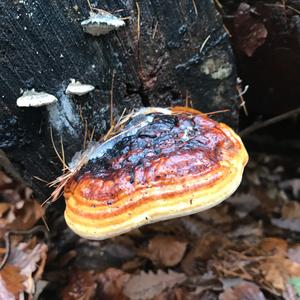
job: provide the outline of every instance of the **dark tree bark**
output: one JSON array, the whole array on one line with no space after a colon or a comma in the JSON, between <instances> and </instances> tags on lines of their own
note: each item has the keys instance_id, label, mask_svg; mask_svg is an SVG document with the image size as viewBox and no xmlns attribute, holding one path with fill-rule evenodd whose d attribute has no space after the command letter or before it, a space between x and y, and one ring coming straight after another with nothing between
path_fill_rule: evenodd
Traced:
<instances>
[{"instance_id":1,"label":"dark tree bark","mask_svg":"<svg viewBox=\"0 0 300 300\"><path fill-rule=\"evenodd\" d=\"M223 109L230 109L229 113L222 114L217 117L236 127L238 118L238 103L235 85L236 75L232 51L220 17L211 1L203 0L143 0L137 5L135 1L96 1L93 5L111 12L123 10L115 13L127 18L125 27L104 36L94 37L83 32L80 23L89 15L89 8L86 1L64 0L37 0L15 1L5 0L0 2L0 74L1 78L0 145L25 180L43 197L47 196L45 184L35 180L32 176L37 176L47 180L52 180L60 174L60 165L50 141L49 128L53 127L54 139L58 147L61 135L64 145L67 161L71 158L74 153L82 148L85 120L90 131L95 127L95 138L99 139L110 127L110 95L113 73L115 72L113 88L114 117L118 118L125 108L129 111L134 108L142 106L161 106L184 105L186 96L190 98L194 107L205 112ZM20 89L32 89L57 95L59 101L55 105L37 108L20 108L16 106L16 100L20 95ZM71 77L96 86L95 91L83 97L68 97L63 93ZM138 31L138 5L140 9L140 35Z\"/></svg>"}]
</instances>

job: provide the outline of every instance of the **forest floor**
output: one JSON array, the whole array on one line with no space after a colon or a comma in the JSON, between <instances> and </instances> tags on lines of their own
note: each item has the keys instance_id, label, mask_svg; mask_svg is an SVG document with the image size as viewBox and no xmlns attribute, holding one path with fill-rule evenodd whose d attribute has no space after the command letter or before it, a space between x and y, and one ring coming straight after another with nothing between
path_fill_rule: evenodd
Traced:
<instances>
[{"instance_id":1,"label":"forest floor","mask_svg":"<svg viewBox=\"0 0 300 300\"><path fill-rule=\"evenodd\" d=\"M67 228L63 216L64 202L61 198L50 208L51 214L46 213L49 233L43 224L45 212L40 205L42 199L35 199L30 188L0 171L0 299L11 300L15 299L50 300L56 299L71 300L90 300L94 299L109 300L144 300L148 299L163 300L211 300L215 299L226 300L300 299L300 172L299 141L288 144L273 137L269 142L261 136L249 152L250 158L240 187L234 195L216 207L198 214L146 226L118 237L103 241L90 241L79 238ZM298 28L299 13L297 1L282 1L283 4L265 4L261 1L257 7L241 5L233 15L225 9L223 13L229 30L233 32L233 41L237 53L251 57L259 47L261 56L253 60L244 60L247 72L252 65L256 72L252 77L269 93L269 89L265 82L257 79L257 74L262 73L268 84L273 87L281 86L286 99L292 99L294 94L298 96L295 84L292 89L288 85L290 81L288 76L284 86L282 73L266 67L265 57L269 57L270 49L281 48L283 42L286 50L293 50ZM257 93L255 83L252 90L261 96L251 95L253 100L252 107L257 106L263 97L260 89ZM278 103L281 108L286 104L278 101L266 106L270 110ZM281 69L280 60L271 59L271 63ZM298 52L287 52L286 57L298 56ZM271 78L280 76L280 86L276 80L270 84ZM294 150L292 155L285 149L293 144ZM274 95L266 94L265 98L275 100ZM291 137L300 132L294 130ZM296 73L298 77L299 69L296 64ZM260 70L268 70L267 75ZM278 148L278 152L268 150Z\"/></svg>"},{"instance_id":2,"label":"forest floor","mask_svg":"<svg viewBox=\"0 0 300 300\"><path fill-rule=\"evenodd\" d=\"M48 220L49 233L41 226L36 227L44 213L38 202L32 198L32 190L0 172L0 189L1 239L11 240L8 260L0 272L0 299L14 299L23 294L32 294L31 299L80 299L84 300L95 299L177 299L219 299L223 300L254 299L286 299L291 300L300 298L300 192L300 164L299 157L250 152L250 160L246 168L242 184L234 195L218 206L202 213L146 226L115 238L103 241L90 241L79 238L66 227L62 214L63 199L56 204L57 213ZM21 228L29 230L25 236L13 232ZM3 260L6 251L4 242L0 251Z\"/></svg>"}]
</instances>

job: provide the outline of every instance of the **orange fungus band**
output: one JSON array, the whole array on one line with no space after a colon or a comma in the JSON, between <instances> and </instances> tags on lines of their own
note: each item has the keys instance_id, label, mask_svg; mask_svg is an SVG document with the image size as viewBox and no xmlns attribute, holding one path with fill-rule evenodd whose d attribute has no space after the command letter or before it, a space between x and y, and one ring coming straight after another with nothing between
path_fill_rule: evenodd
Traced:
<instances>
[{"instance_id":1,"label":"orange fungus band","mask_svg":"<svg viewBox=\"0 0 300 300\"><path fill-rule=\"evenodd\" d=\"M91 239L103 239L115 236L139 227L146 224L191 214L205 210L216 205L226 199L236 190L240 183L243 171L248 159L248 155L238 135L226 125L212 120L204 114L192 109L177 107L172 109L151 108L141 110L128 120L121 132L106 142L95 146L87 152L88 159L83 167L68 181L64 191L66 202L65 219L70 228L80 236Z\"/></svg>"}]
</instances>

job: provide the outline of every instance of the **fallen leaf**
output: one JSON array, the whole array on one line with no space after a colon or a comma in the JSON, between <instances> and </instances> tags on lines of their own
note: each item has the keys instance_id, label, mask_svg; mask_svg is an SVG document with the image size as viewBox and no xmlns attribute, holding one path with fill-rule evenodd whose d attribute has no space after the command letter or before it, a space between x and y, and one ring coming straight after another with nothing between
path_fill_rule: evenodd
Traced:
<instances>
[{"instance_id":1,"label":"fallen leaf","mask_svg":"<svg viewBox=\"0 0 300 300\"><path fill-rule=\"evenodd\" d=\"M100 284L100 292L99 299L104 300L125 300L126 298L123 293L124 286L125 286L129 279L130 279L131 275L120 270L113 268L109 268L102 273L98 275L98 281Z\"/></svg>"},{"instance_id":2,"label":"fallen leaf","mask_svg":"<svg viewBox=\"0 0 300 300\"><path fill-rule=\"evenodd\" d=\"M181 262L182 259L186 250L187 245L186 241L179 240L172 236L157 236L150 240L148 244L148 248L138 251L139 255L143 256L151 260L156 265L169 267L174 266Z\"/></svg>"},{"instance_id":3,"label":"fallen leaf","mask_svg":"<svg viewBox=\"0 0 300 300\"><path fill-rule=\"evenodd\" d=\"M38 300L40 295L41 295L43 291L47 286L49 283L48 281L42 280L38 280L36 283L36 290L32 300Z\"/></svg>"},{"instance_id":4,"label":"fallen leaf","mask_svg":"<svg viewBox=\"0 0 300 300\"><path fill-rule=\"evenodd\" d=\"M286 241L282 239L278 238L266 238L262 240L259 246L263 251L265 255L276 255L284 257L286 256L288 249L288 245Z\"/></svg>"},{"instance_id":5,"label":"fallen leaf","mask_svg":"<svg viewBox=\"0 0 300 300\"><path fill-rule=\"evenodd\" d=\"M295 201L289 201L289 202L285 204L282 208L281 212L282 214L282 218L285 219L300 219L300 203Z\"/></svg>"},{"instance_id":6,"label":"fallen leaf","mask_svg":"<svg viewBox=\"0 0 300 300\"><path fill-rule=\"evenodd\" d=\"M300 220L290 219L283 219L277 218L279 219L273 218L272 217L271 222L272 224L280 228L285 229L292 230L290 231L300 232Z\"/></svg>"},{"instance_id":7,"label":"fallen leaf","mask_svg":"<svg viewBox=\"0 0 300 300\"><path fill-rule=\"evenodd\" d=\"M238 237L247 237L249 236L262 237L263 235L262 227L260 222L255 222L245 225L238 226L235 230L230 233L229 232L229 236L237 238Z\"/></svg>"},{"instance_id":8,"label":"fallen leaf","mask_svg":"<svg viewBox=\"0 0 300 300\"><path fill-rule=\"evenodd\" d=\"M198 217L202 220L209 222L216 225L221 224L226 224L231 223L233 219L232 218L231 214L229 212L229 205L223 204L223 205L216 207L210 209L199 213L197 216Z\"/></svg>"},{"instance_id":9,"label":"fallen leaf","mask_svg":"<svg viewBox=\"0 0 300 300\"><path fill-rule=\"evenodd\" d=\"M18 299L18 295L22 292L26 292L31 295L35 293L35 279L37 280L41 275L43 271L46 259L47 246L43 243L35 245L33 249L29 248L30 242L26 243L19 243L16 247L12 247L10 253L8 260L4 268L0 272L1 283L0 284L0 295L6 295L7 298L4 297L0 299L10 299L11 295L13 295L14 299ZM34 279L34 275L37 273L41 274ZM38 267L38 262L40 264Z\"/></svg>"},{"instance_id":10,"label":"fallen leaf","mask_svg":"<svg viewBox=\"0 0 300 300\"><path fill-rule=\"evenodd\" d=\"M25 291L25 287L23 283L25 276L21 275L20 268L16 266L14 266L10 264L6 264L4 268L0 271L0 299L11 300L19 299L18 298L20 293L24 292Z\"/></svg>"},{"instance_id":11,"label":"fallen leaf","mask_svg":"<svg viewBox=\"0 0 300 300\"><path fill-rule=\"evenodd\" d=\"M29 243L19 243L17 246L12 248L10 254L8 262L11 265L18 267L20 270L20 274L24 276L24 282L23 280L24 290L29 294L34 294L35 290L35 284L33 276L34 272L38 270L40 274L42 274L46 259L46 253L48 248L46 244L42 243L35 245L33 249L28 248ZM40 266L37 264L40 263Z\"/></svg>"},{"instance_id":12,"label":"fallen leaf","mask_svg":"<svg viewBox=\"0 0 300 300\"><path fill-rule=\"evenodd\" d=\"M298 244L293 246L288 249L288 258L291 260L300 264L300 244Z\"/></svg>"},{"instance_id":13,"label":"fallen leaf","mask_svg":"<svg viewBox=\"0 0 300 300\"><path fill-rule=\"evenodd\" d=\"M289 278L294 277L300 277L300 264L291 261L281 256L273 256L266 259L259 267L266 283L271 286L276 290L281 292L281 293L285 291Z\"/></svg>"},{"instance_id":14,"label":"fallen leaf","mask_svg":"<svg viewBox=\"0 0 300 300\"><path fill-rule=\"evenodd\" d=\"M183 228L188 232L185 233L188 233L198 238L202 236L208 232L213 230L213 226L209 225L204 222L200 220L197 220L195 217L191 216L185 216L187 217L180 218L181 223Z\"/></svg>"},{"instance_id":15,"label":"fallen leaf","mask_svg":"<svg viewBox=\"0 0 300 300\"><path fill-rule=\"evenodd\" d=\"M227 202L233 205L235 209L236 214L241 218L245 217L259 206L260 206L260 202L258 198L251 193L241 193L243 194L238 194L229 198Z\"/></svg>"},{"instance_id":16,"label":"fallen leaf","mask_svg":"<svg viewBox=\"0 0 300 300\"><path fill-rule=\"evenodd\" d=\"M160 270L156 274L151 272L148 273L142 272L138 275L133 275L125 285L124 294L131 300L143 300L152 299L160 294L165 290L170 289L179 284L183 283L186 279L186 275L182 273L178 273L171 271L167 273Z\"/></svg>"},{"instance_id":17,"label":"fallen leaf","mask_svg":"<svg viewBox=\"0 0 300 300\"><path fill-rule=\"evenodd\" d=\"M197 274L198 270L197 263L199 260L204 262L208 260L221 248L225 249L231 245L230 241L224 236L215 232L209 232L211 233L204 234L201 239L196 241L195 245L192 245L191 249L182 261L181 266L184 272L189 275L193 275Z\"/></svg>"},{"instance_id":18,"label":"fallen leaf","mask_svg":"<svg viewBox=\"0 0 300 300\"><path fill-rule=\"evenodd\" d=\"M218 257L211 260L210 264L213 268L220 278L233 277L237 277L249 281L254 281L254 275L252 271L255 267L255 263L251 257L237 251L231 250L226 250L222 249L218 255Z\"/></svg>"},{"instance_id":19,"label":"fallen leaf","mask_svg":"<svg viewBox=\"0 0 300 300\"><path fill-rule=\"evenodd\" d=\"M235 31L234 37L236 41L238 48L242 51L248 56L251 57L257 49L264 44L268 34L268 32L263 22L259 18L258 16L254 15L250 5L242 1L239 6L235 15L234 20L234 33Z\"/></svg>"},{"instance_id":20,"label":"fallen leaf","mask_svg":"<svg viewBox=\"0 0 300 300\"><path fill-rule=\"evenodd\" d=\"M143 263L143 259L139 257L137 257L132 260L125 262L122 266L122 270L126 272L131 272L137 269L142 267Z\"/></svg>"},{"instance_id":21,"label":"fallen leaf","mask_svg":"<svg viewBox=\"0 0 300 300\"><path fill-rule=\"evenodd\" d=\"M281 218L273 218L271 219L271 223L279 228L288 229L292 231L300 232L300 205L298 202L294 201L290 201L284 205L281 209Z\"/></svg>"},{"instance_id":22,"label":"fallen leaf","mask_svg":"<svg viewBox=\"0 0 300 300\"><path fill-rule=\"evenodd\" d=\"M65 254L59 259L59 265L60 267L64 267L68 265L69 262L77 256L77 251L76 251L73 249L69 251Z\"/></svg>"},{"instance_id":23,"label":"fallen leaf","mask_svg":"<svg viewBox=\"0 0 300 300\"><path fill-rule=\"evenodd\" d=\"M236 285L227 289L222 293L219 296L219 300L265 300L265 298L258 286L253 283L249 282L245 282Z\"/></svg>"},{"instance_id":24,"label":"fallen leaf","mask_svg":"<svg viewBox=\"0 0 300 300\"><path fill-rule=\"evenodd\" d=\"M190 291L190 295L195 297L197 300L199 296L205 294L206 291L211 290L218 291L222 290L222 285L221 287L220 279L218 279L216 274L215 274L211 271L207 271L209 272L203 273L201 271L201 275L191 276L188 281L189 286L192 286L196 288L191 292Z\"/></svg>"},{"instance_id":25,"label":"fallen leaf","mask_svg":"<svg viewBox=\"0 0 300 300\"><path fill-rule=\"evenodd\" d=\"M168 291L166 291L157 296L152 299L154 300L181 300L186 299L186 293L188 293L181 288L176 288Z\"/></svg>"},{"instance_id":26,"label":"fallen leaf","mask_svg":"<svg viewBox=\"0 0 300 300\"><path fill-rule=\"evenodd\" d=\"M8 177L0 170L0 237L2 239L6 231L13 230L27 230L33 227L36 222L43 216L44 210L41 206L36 200L32 199L32 190L21 183L17 181L14 181Z\"/></svg>"},{"instance_id":27,"label":"fallen leaf","mask_svg":"<svg viewBox=\"0 0 300 300\"><path fill-rule=\"evenodd\" d=\"M92 300L96 292L97 286L96 278L95 273L91 271L73 270L70 272L70 276L69 281L67 285L62 291L61 296L63 300Z\"/></svg>"},{"instance_id":28,"label":"fallen leaf","mask_svg":"<svg viewBox=\"0 0 300 300\"><path fill-rule=\"evenodd\" d=\"M300 197L300 178L295 178L293 179L285 180L279 184L279 187L283 189L290 189L292 192L294 197L296 198Z\"/></svg>"}]
</instances>

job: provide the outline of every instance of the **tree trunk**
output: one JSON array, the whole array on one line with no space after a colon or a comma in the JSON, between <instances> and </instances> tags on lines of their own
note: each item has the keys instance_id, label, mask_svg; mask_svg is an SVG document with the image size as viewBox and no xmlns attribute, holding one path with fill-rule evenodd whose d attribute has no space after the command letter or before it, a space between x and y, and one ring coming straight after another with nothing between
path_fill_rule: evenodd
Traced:
<instances>
[{"instance_id":1,"label":"tree trunk","mask_svg":"<svg viewBox=\"0 0 300 300\"><path fill-rule=\"evenodd\" d=\"M203 0L144 0L139 2L131 1L95 1L94 5L120 16L127 17L126 26L103 36L95 37L83 32L80 22L89 16L89 8L86 1L64 0L5 0L0 2L0 74L1 78L0 145L23 177L42 198L48 196L49 192L43 183L32 177L37 176L46 180L52 180L61 173L61 166L51 143L49 127L53 128L55 145L60 149L60 136L63 142L67 162L75 153L83 147L85 121L90 134L95 127L94 139L98 139L110 128L110 106L111 90L113 90L113 115L116 120L126 107L127 112L141 106L162 106L185 105L186 99L190 99L190 105L205 112L230 108L230 112L216 116L233 126L237 126L238 114L238 103L236 91L236 72L228 36L223 27L222 21L214 6L213 1ZM15 101L20 95L20 89L26 90L32 88L55 95L59 100L56 104L37 108L18 108ZM66 96L64 91L71 78L94 85L96 89L87 95L79 97Z\"/></svg>"}]
</instances>

